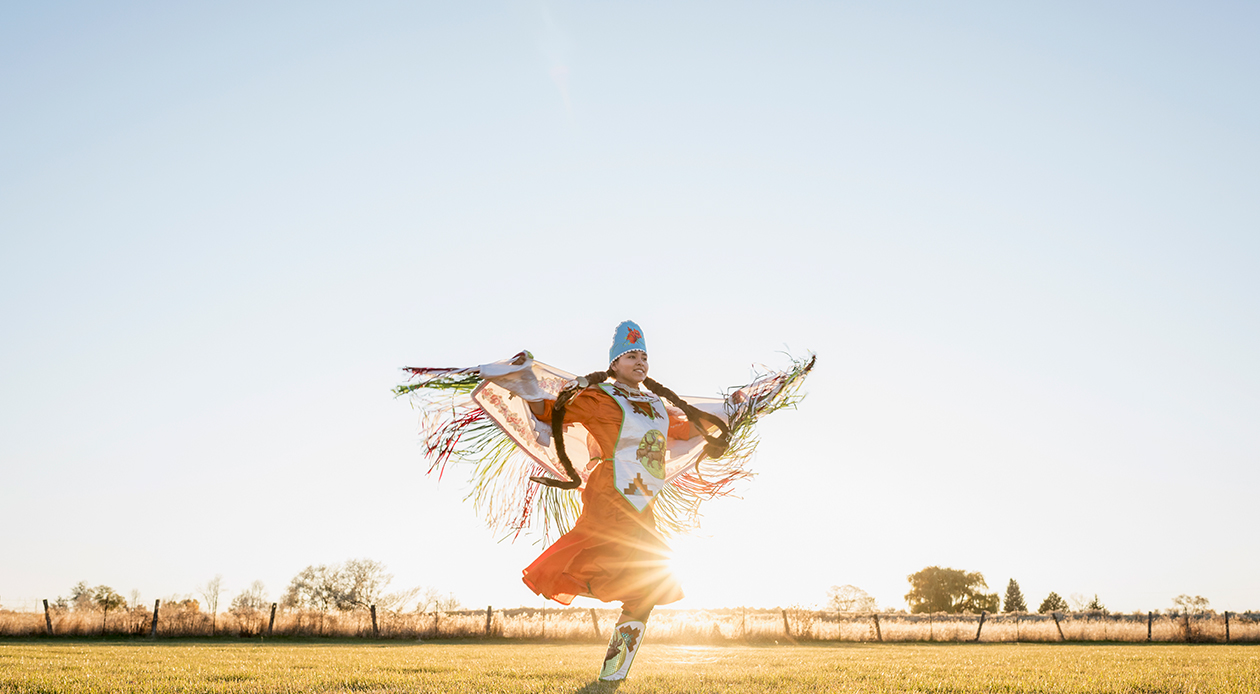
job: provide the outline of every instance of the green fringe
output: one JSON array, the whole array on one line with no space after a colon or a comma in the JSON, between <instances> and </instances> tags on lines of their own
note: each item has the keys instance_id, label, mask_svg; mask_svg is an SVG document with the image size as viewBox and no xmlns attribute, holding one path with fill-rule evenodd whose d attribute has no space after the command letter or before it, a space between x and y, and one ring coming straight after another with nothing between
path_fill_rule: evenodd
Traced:
<instances>
[{"instance_id":1,"label":"green fringe","mask_svg":"<svg viewBox=\"0 0 1260 694\"><path fill-rule=\"evenodd\" d=\"M731 430L730 445L721 460L749 460L760 442L754 424L760 417L785 409L795 409L804 396L801 391L805 378L815 365L816 355L810 352L806 357L798 359L788 355L794 365L786 371L776 374L763 374L747 385L728 389L725 394L728 398L735 390L744 390L748 397L744 403L734 406L734 411L730 413L729 426Z\"/></svg>"},{"instance_id":2,"label":"green fringe","mask_svg":"<svg viewBox=\"0 0 1260 694\"><path fill-rule=\"evenodd\" d=\"M471 393L483 380L479 375L466 373L447 376L438 376L425 381L414 383L403 384L395 387L392 391L396 397L413 393L425 389L433 391L453 391L457 393Z\"/></svg>"},{"instance_id":3,"label":"green fringe","mask_svg":"<svg viewBox=\"0 0 1260 694\"><path fill-rule=\"evenodd\" d=\"M471 466L469 481L472 487L465 498L503 539L518 537L522 533L540 532L543 542L570 530L581 513L581 492L536 485L527 479L546 472L489 419L473 416L478 408L469 397L482 380L478 374L464 373L441 375L393 388L395 396L407 395L432 418L428 445L433 446L434 436L454 442L448 456L452 463ZM741 388L749 398L728 410L731 439L727 453L715 460L707 459L663 489L653 502L657 530L668 536L688 533L699 526L701 502L731 493L734 483L753 474L745 468L758 447L755 420L770 413L796 406L803 399L802 384L816 361L812 353L801 359L792 358L793 366L788 371L762 374ZM729 398L735 387L724 394Z\"/></svg>"}]
</instances>

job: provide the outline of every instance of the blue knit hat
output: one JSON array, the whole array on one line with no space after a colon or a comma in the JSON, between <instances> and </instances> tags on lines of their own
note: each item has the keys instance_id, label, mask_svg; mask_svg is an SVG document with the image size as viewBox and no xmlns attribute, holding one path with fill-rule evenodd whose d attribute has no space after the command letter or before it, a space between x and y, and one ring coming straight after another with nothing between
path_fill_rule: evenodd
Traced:
<instances>
[{"instance_id":1,"label":"blue knit hat","mask_svg":"<svg viewBox=\"0 0 1260 694\"><path fill-rule=\"evenodd\" d=\"M623 354L633 351L641 351L647 353L645 340L642 331L638 325L631 321L625 321L617 326L609 354L609 365Z\"/></svg>"}]
</instances>

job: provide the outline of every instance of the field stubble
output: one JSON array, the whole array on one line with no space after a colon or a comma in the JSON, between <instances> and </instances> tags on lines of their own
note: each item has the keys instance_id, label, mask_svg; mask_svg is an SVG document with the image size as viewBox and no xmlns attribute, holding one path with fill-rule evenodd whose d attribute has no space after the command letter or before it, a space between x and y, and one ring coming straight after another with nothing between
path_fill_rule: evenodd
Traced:
<instances>
[{"instance_id":1,"label":"field stubble","mask_svg":"<svg viewBox=\"0 0 1260 694\"><path fill-rule=\"evenodd\" d=\"M629 680L617 690L623 694L722 692L766 694L781 692L986 692L1109 693L1260 692L1260 646L1150 644L829 644L786 646L681 646L652 643L649 635ZM589 693L615 690L592 679L604 648L595 644L513 643L267 643L92 641L0 642L0 693L58 692L81 694L118 691L167 692L562 692Z\"/></svg>"}]
</instances>

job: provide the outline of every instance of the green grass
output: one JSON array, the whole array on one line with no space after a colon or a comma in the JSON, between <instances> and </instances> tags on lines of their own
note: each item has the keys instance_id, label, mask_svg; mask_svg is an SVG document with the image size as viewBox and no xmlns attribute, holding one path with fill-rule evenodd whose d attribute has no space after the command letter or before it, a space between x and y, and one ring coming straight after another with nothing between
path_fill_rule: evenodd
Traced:
<instances>
[{"instance_id":1,"label":"green grass","mask_svg":"<svg viewBox=\"0 0 1260 694\"><path fill-rule=\"evenodd\" d=\"M842 644L750 647L742 646L689 647L653 644L649 640L637 659L630 679L617 690L623 694L695 692L1040 692L1260 692L1260 646L1150 644ZM0 642L0 692L386 692L602 692L617 689L593 681L604 647L595 645L507 643L281 643L257 643L28 640Z\"/></svg>"}]
</instances>

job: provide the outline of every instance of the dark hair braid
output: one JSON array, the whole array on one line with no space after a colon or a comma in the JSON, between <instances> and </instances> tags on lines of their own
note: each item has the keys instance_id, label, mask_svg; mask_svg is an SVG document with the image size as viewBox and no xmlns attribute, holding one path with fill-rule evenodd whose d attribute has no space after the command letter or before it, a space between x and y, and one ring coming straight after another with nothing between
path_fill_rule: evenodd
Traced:
<instances>
[{"instance_id":1,"label":"dark hair braid","mask_svg":"<svg viewBox=\"0 0 1260 694\"><path fill-rule=\"evenodd\" d=\"M696 428L706 440L705 453L712 459L720 458L729 449L730 430L726 423L719 418L711 414L700 410L691 405L671 390L650 378L646 378L644 382L653 393L667 400L683 411ZM721 433L716 437L710 434L705 426L699 426L701 421L716 425Z\"/></svg>"},{"instance_id":2,"label":"dark hair braid","mask_svg":"<svg viewBox=\"0 0 1260 694\"><path fill-rule=\"evenodd\" d=\"M593 372L577 379L576 384L561 391L553 407L551 423L557 456L570 479L561 480L540 476L530 476L531 481L548 486L564 489L576 489L582 482L567 453L563 434L565 414L568 402L582 390L592 385L604 382L613 375L610 367L607 371ZM714 425L722 432L717 436L712 436L704 426L695 426L706 440L705 453L711 458L720 458L729 447L730 430L726 423L717 417L694 407L672 391L651 378L647 378L644 382L651 392L665 399L683 411L691 422L696 425L703 421Z\"/></svg>"},{"instance_id":3,"label":"dark hair braid","mask_svg":"<svg viewBox=\"0 0 1260 694\"><path fill-rule=\"evenodd\" d=\"M564 489L575 489L582 484L582 480L573 465L567 453L564 438L564 418L568 402L580 392L591 385L603 382L612 376L611 368L601 372L593 372L577 379L575 385L563 389L558 396L553 408L551 419L552 433L557 455L569 478L568 480L561 480L540 476L530 476L531 481L548 486Z\"/></svg>"}]
</instances>

